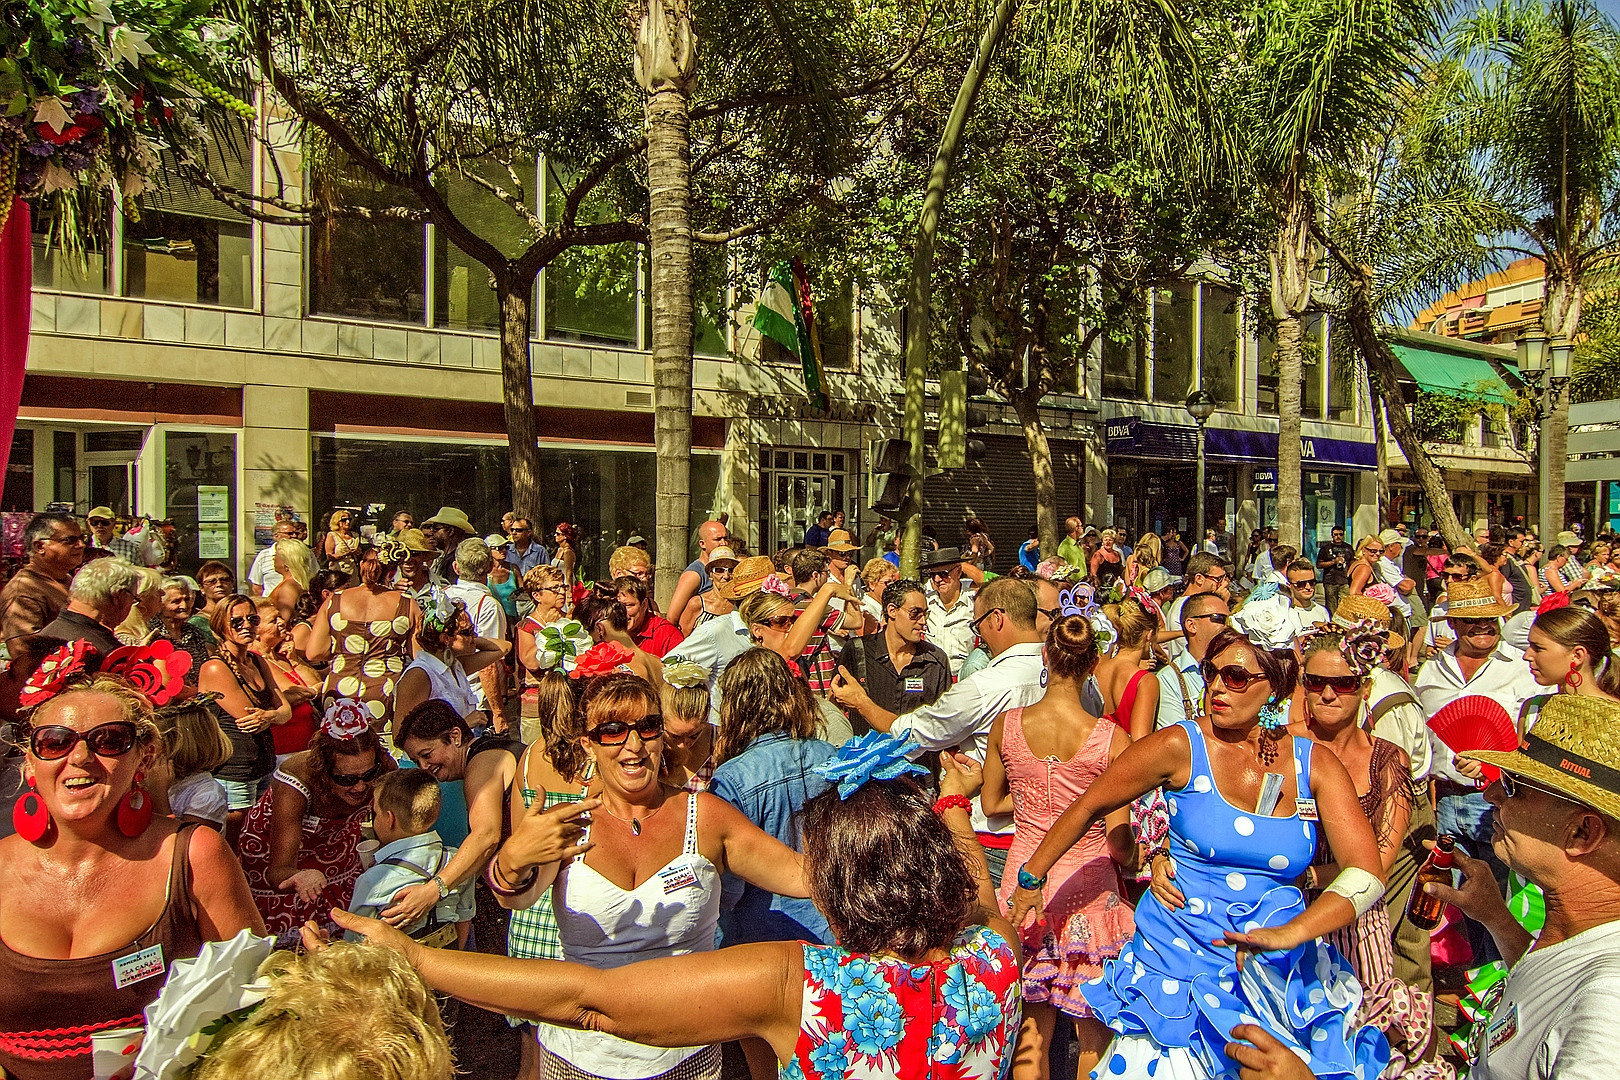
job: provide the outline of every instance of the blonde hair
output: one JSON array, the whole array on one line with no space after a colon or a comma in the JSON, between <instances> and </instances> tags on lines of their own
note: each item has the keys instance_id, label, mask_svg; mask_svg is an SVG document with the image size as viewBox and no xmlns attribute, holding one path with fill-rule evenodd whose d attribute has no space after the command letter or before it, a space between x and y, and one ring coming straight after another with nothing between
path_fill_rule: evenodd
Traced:
<instances>
[{"instance_id":1,"label":"blonde hair","mask_svg":"<svg viewBox=\"0 0 1620 1080\"><path fill-rule=\"evenodd\" d=\"M564 574L560 568L547 564L534 566L523 575L521 585L525 592L533 593L558 584L565 584Z\"/></svg>"},{"instance_id":2,"label":"blonde hair","mask_svg":"<svg viewBox=\"0 0 1620 1080\"><path fill-rule=\"evenodd\" d=\"M400 769L381 776L374 785L372 795L376 809L393 814L398 827L408 830L410 835L419 835L432 829L442 809L442 794L438 781L424 769Z\"/></svg>"},{"instance_id":3,"label":"blonde hair","mask_svg":"<svg viewBox=\"0 0 1620 1080\"><path fill-rule=\"evenodd\" d=\"M608 578L614 579L631 573L634 568L643 566L651 567L652 561L648 553L636 547L623 546L616 549L610 557L608 568Z\"/></svg>"},{"instance_id":4,"label":"blonde hair","mask_svg":"<svg viewBox=\"0 0 1620 1080\"><path fill-rule=\"evenodd\" d=\"M665 682L661 688L661 706L666 717L673 717L692 722L702 719L706 720L709 714L711 699L708 683L701 683L693 686L679 687Z\"/></svg>"},{"instance_id":5,"label":"blonde hair","mask_svg":"<svg viewBox=\"0 0 1620 1080\"><path fill-rule=\"evenodd\" d=\"M1162 540L1156 533L1148 532L1139 539L1134 550L1137 566L1140 572L1162 565Z\"/></svg>"},{"instance_id":6,"label":"blonde hair","mask_svg":"<svg viewBox=\"0 0 1620 1080\"><path fill-rule=\"evenodd\" d=\"M165 589L165 580L162 572L152 568L135 566L137 581L132 590L140 597L124 621L114 630L115 636L138 643L144 640L152 627L140 609L140 603L155 593L160 597Z\"/></svg>"},{"instance_id":7,"label":"blonde hair","mask_svg":"<svg viewBox=\"0 0 1620 1080\"><path fill-rule=\"evenodd\" d=\"M1127 598L1116 604L1106 604L1102 609L1105 616L1118 632L1119 638L1115 650L1139 648L1156 628L1156 621L1135 598Z\"/></svg>"},{"instance_id":8,"label":"blonde hair","mask_svg":"<svg viewBox=\"0 0 1620 1080\"><path fill-rule=\"evenodd\" d=\"M328 531L336 531L339 519L343 517L350 517L352 523L352 512L346 509L338 509L333 511L329 518L328 527Z\"/></svg>"},{"instance_id":9,"label":"blonde hair","mask_svg":"<svg viewBox=\"0 0 1620 1080\"><path fill-rule=\"evenodd\" d=\"M747 628L775 615L782 608L792 609L796 606L793 598L761 590L753 593L744 598L739 606L739 615Z\"/></svg>"},{"instance_id":10,"label":"blonde hair","mask_svg":"<svg viewBox=\"0 0 1620 1080\"><path fill-rule=\"evenodd\" d=\"M889 575L899 578L899 569L885 558L878 557L867 561L861 568L860 577L865 586L870 590L879 582L885 580Z\"/></svg>"},{"instance_id":11,"label":"blonde hair","mask_svg":"<svg viewBox=\"0 0 1620 1080\"><path fill-rule=\"evenodd\" d=\"M194 1080L451 1080L455 1063L434 996L401 954L380 945L338 942L306 955L276 952L260 967L260 975L270 975L270 992L260 1007L201 1060Z\"/></svg>"},{"instance_id":12,"label":"blonde hair","mask_svg":"<svg viewBox=\"0 0 1620 1080\"><path fill-rule=\"evenodd\" d=\"M284 576L298 585L301 591L308 591L312 579L317 571L313 553L309 546L301 541L290 539L276 540L274 547L274 554L282 559L288 571Z\"/></svg>"},{"instance_id":13,"label":"blonde hair","mask_svg":"<svg viewBox=\"0 0 1620 1080\"><path fill-rule=\"evenodd\" d=\"M212 713L202 706L193 704L189 707L177 707L154 713L154 722L160 737L160 747L172 770L172 783L196 774L211 772L225 764L233 754L233 747Z\"/></svg>"}]
</instances>

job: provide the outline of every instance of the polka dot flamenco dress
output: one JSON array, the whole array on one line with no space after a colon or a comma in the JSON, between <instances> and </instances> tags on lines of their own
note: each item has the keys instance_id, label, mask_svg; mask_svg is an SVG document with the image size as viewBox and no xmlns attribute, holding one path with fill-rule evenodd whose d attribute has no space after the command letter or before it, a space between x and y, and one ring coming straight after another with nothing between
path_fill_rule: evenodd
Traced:
<instances>
[{"instance_id":1,"label":"polka dot flamenco dress","mask_svg":"<svg viewBox=\"0 0 1620 1080\"><path fill-rule=\"evenodd\" d=\"M1259 1024L1305 1059L1321 1080L1375 1080L1388 1062L1388 1046L1377 1028L1352 1026L1363 993L1346 960L1319 938L1286 951L1252 954L1239 974L1234 950L1211 945L1227 931L1278 927L1305 910L1304 896L1294 883L1312 861L1317 825L1298 816L1272 817L1239 811L1215 787L1201 729L1191 720L1181 722L1191 746L1191 774L1186 788L1166 791L1176 882L1187 904L1173 912L1148 893L1135 911L1136 935L1117 960L1107 962L1102 976L1079 989L1095 1015L1117 1034L1092 1077L1203 1080L1210 1077L1237 1078L1238 1068L1223 1052L1231 1029L1240 1023ZM1290 738L1300 799L1310 799L1309 742Z\"/></svg>"},{"instance_id":2,"label":"polka dot flamenco dress","mask_svg":"<svg viewBox=\"0 0 1620 1080\"><path fill-rule=\"evenodd\" d=\"M332 659L323 694L335 694L361 702L368 711L374 729L381 730L387 723L396 686L410 660L411 621L408 598L401 596L399 609L392 618L368 622L347 619L341 613L341 595L341 591L331 597L329 619Z\"/></svg>"}]
</instances>

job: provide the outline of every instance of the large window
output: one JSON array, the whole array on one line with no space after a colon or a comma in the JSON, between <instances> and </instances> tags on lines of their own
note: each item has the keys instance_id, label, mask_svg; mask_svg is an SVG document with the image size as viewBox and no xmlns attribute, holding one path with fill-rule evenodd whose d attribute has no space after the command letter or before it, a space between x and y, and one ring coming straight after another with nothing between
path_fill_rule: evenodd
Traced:
<instances>
[{"instance_id":1,"label":"large window","mask_svg":"<svg viewBox=\"0 0 1620 1080\"><path fill-rule=\"evenodd\" d=\"M1183 402L1193 389L1193 375L1196 340L1195 329L1196 283L1182 282L1155 289L1153 316L1153 398L1165 402Z\"/></svg>"},{"instance_id":2,"label":"large window","mask_svg":"<svg viewBox=\"0 0 1620 1080\"><path fill-rule=\"evenodd\" d=\"M1222 406L1235 406L1239 399L1241 339L1239 332L1238 302L1234 293L1221 286L1197 282L1178 282L1154 288L1143 331L1126 340L1104 339L1102 346L1103 393L1106 397L1181 406L1194 388L1205 388Z\"/></svg>"},{"instance_id":3,"label":"large window","mask_svg":"<svg viewBox=\"0 0 1620 1080\"><path fill-rule=\"evenodd\" d=\"M108 256L110 225L104 218L99 228L87 230L86 250L75 255L64 252L51 231L51 222L44 214L37 214L32 217L32 283L35 288L81 293L106 294L112 290L112 276Z\"/></svg>"},{"instance_id":4,"label":"large window","mask_svg":"<svg viewBox=\"0 0 1620 1080\"><path fill-rule=\"evenodd\" d=\"M165 516L174 523L179 552L178 570L192 575L203 560L218 559L237 565L236 526L239 519L236 484L236 437L234 433L169 430L164 434Z\"/></svg>"},{"instance_id":5,"label":"large window","mask_svg":"<svg viewBox=\"0 0 1620 1080\"><path fill-rule=\"evenodd\" d=\"M422 323L425 310L425 228L418 223L384 218L364 219L330 217L310 228L309 311L367 320ZM310 176L311 193L316 201L375 209L416 208L417 202L409 193L393 188L380 188L360 176Z\"/></svg>"},{"instance_id":6,"label":"large window","mask_svg":"<svg viewBox=\"0 0 1620 1080\"><path fill-rule=\"evenodd\" d=\"M1302 368L1301 413L1305 419L1353 421L1355 413L1354 367L1348 364L1341 373L1333 363L1331 350L1328 345L1328 329L1324 316L1313 314L1302 318ZM1279 376L1274 338L1263 332L1258 338L1258 408L1261 413L1277 415L1279 407Z\"/></svg>"}]
</instances>

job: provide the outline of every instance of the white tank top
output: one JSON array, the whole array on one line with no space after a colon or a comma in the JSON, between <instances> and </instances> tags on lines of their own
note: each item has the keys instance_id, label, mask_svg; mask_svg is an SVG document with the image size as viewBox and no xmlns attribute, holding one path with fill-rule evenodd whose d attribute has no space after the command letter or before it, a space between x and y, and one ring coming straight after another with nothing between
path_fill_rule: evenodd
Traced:
<instances>
[{"instance_id":1,"label":"white tank top","mask_svg":"<svg viewBox=\"0 0 1620 1080\"><path fill-rule=\"evenodd\" d=\"M405 672L415 669L422 670L430 681L429 698L442 700L454 707L459 715L465 717L477 709L477 700L471 688L469 678L458 663L448 666L427 651L419 651Z\"/></svg>"},{"instance_id":2,"label":"white tank top","mask_svg":"<svg viewBox=\"0 0 1620 1080\"><path fill-rule=\"evenodd\" d=\"M687 794L685 840L681 853L631 891L622 889L577 857L560 871L551 893L565 960L607 970L643 960L714 950L721 896L718 870L697 848L696 793ZM632 1080L664 1073L705 1047L656 1048L624 1040L609 1034L564 1028L539 1023L537 1036L547 1050L585 1071L614 1080Z\"/></svg>"}]
</instances>

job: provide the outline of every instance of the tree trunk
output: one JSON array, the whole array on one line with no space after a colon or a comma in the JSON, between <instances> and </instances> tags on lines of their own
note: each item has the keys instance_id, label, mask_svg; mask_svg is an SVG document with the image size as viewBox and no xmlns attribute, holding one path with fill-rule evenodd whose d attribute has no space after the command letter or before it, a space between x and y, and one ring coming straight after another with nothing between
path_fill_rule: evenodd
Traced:
<instances>
[{"instance_id":1,"label":"tree trunk","mask_svg":"<svg viewBox=\"0 0 1620 1080\"><path fill-rule=\"evenodd\" d=\"M1055 557L1060 541L1057 517L1055 483L1050 446L1039 415L1039 399L1029 394L1014 394L1010 400L1022 427L1031 461L1036 508L1036 520L1042 558Z\"/></svg>"},{"instance_id":2,"label":"tree trunk","mask_svg":"<svg viewBox=\"0 0 1620 1080\"><path fill-rule=\"evenodd\" d=\"M1381 529L1386 522L1392 521L1387 451L1385 408L1382 396L1374 389L1375 381L1369 373L1369 400L1372 413L1375 439L1376 470L1375 479L1376 519L1375 528Z\"/></svg>"},{"instance_id":3,"label":"tree trunk","mask_svg":"<svg viewBox=\"0 0 1620 1080\"><path fill-rule=\"evenodd\" d=\"M971 118L978 93L1006 29L1022 0L999 0L982 36L972 63L958 91L939 144L919 219L913 254L905 331L905 377L904 436L910 444L910 465L913 475L900 511L899 553L901 576L915 579L920 561L923 493L923 481L926 474L924 405L930 338L935 237L950 175L967 123Z\"/></svg>"},{"instance_id":4,"label":"tree trunk","mask_svg":"<svg viewBox=\"0 0 1620 1080\"><path fill-rule=\"evenodd\" d=\"M1277 321L1275 360L1278 370L1278 401L1279 423L1277 473L1278 532L1280 543L1302 550L1303 518L1301 475L1303 362L1301 318L1312 300L1310 275L1316 260L1316 246L1309 233L1309 208L1297 194L1289 199L1270 257L1272 312Z\"/></svg>"},{"instance_id":5,"label":"tree trunk","mask_svg":"<svg viewBox=\"0 0 1620 1080\"><path fill-rule=\"evenodd\" d=\"M651 318L656 450L656 597L667 604L686 564L691 495L690 477L693 382L692 230L690 216L690 135L689 98L697 56L689 3L685 0L653 0L640 20L635 51L635 76L648 95L645 112L648 138L649 256L651 263Z\"/></svg>"},{"instance_id":6,"label":"tree trunk","mask_svg":"<svg viewBox=\"0 0 1620 1080\"><path fill-rule=\"evenodd\" d=\"M1550 549L1557 533L1565 528L1566 477L1570 395L1566 385L1548 409L1540 426L1538 437L1539 449L1545 462L1546 491L1542 493L1546 503L1542 517L1546 523L1545 534L1539 538ZM1551 340L1573 342L1579 326L1583 303L1583 288L1576 270L1556 253L1546 260L1544 288L1546 298L1542 315L1543 330Z\"/></svg>"},{"instance_id":7,"label":"tree trunk","mask_svg":"<svg viewBox=\"0 0 1620 1080\"><path fill-rule=\"evenodd\" d=\"M513 273L509 268L494 275L501 318L500 346L503 392L503 411L508 433L513 510L537 522L541 520L540 457L530 358L531 300L535 277Z\"/></svg>"}]
</instances>

